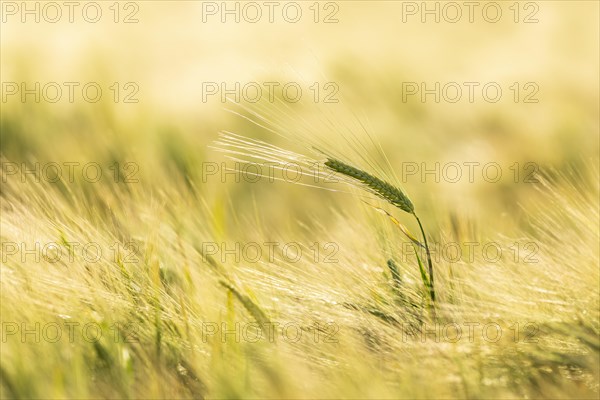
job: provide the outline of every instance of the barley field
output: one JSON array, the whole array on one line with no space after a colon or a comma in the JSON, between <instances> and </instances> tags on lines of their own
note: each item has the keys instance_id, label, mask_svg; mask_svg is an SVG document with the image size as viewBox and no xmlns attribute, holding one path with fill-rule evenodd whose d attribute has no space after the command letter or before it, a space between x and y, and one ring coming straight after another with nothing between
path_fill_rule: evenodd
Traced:
<instances>
[{"instance_id":1,"label":"barley field","mask_svg":"<svg viewBox=\"0 0 600 400\"><path fill-rule=\"evenodd\" d=\"M1 2L1 39L0 334L0 397L10 399L266 399L514 399L596 399L600 394L600 197L599 3L592 1L507 1L491 2L317 1L252 2L169 1Z\"/></svg>"}]
</instances>

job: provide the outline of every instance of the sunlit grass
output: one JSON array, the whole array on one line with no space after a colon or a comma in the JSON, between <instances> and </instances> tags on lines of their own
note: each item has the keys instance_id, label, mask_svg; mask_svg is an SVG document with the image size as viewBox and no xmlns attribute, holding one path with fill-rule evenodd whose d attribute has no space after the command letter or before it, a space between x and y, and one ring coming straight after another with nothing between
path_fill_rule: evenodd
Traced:
<instances>
[{"instance_id":1,"label":"sunlit grass","mask_svg":"<svg viewBox=\"0 0 600 400\"><path fill-rule=\"evenodd\" d=\"M576 176L567 172L539 186L536 198L523 206L533 217L525 231L470 230L458 220L454 226L440 223L433 236L437 242L493 241L501 246L504 256L493 263L477 252L472 260L436 260L437 317L433 320L424 310L427 296L409 253L404 257L406 236L366 205L344 210L333 197L329 203L270 232L261 223L265 209L258 204L256 216L236 214L234 203L217 212L183 176L172 173L136 183L52 183L8 177L2 188L2 305L3 337L2 352L3 396L10 397L192 397L476 397L595 397L598 379L598 206L597 163L586 163ZM306 256L295 262L263 254L257 262L237 261L219 252L207 259L205 243L266 242L299 242L307 249L314 243L336 243L335 262ZM277 332L274 340L252 340L266 323L288 324L303 333L297 342ZM30 249L36 244L57 243L36 261L34 255L8 254L6 243L19 243ZM55 323L62 327L62 338L54 344L46 340L52 331L22 336L21 324L30 329ZM532 264L522 253L515 259L510 249L514 242L539 245ZM102 338L92 341L82 335L84 324L102 327ZM98 260L80 249L87 242L102 250ZM74 339L70 342L65 324L73 321ZM235 332L222 338L222 322ZM422 385L417 382L435 376L435 385ZM455 323L462 328L462 338L455 340ZM497 323L503 335L492 341ZM322 223L319 214L334 212ZM481 330L487 323L490 327L489 338ZM387 262L394 259L397 277ZM436 215L448 214L450 210L437 209ZM7 334L17 322L19 332ZM58 247L61 260L52 261ZM248 228L231 230L237 223ZM236 340L235 323L241 324Z\"/></svg>"}]
</instances>

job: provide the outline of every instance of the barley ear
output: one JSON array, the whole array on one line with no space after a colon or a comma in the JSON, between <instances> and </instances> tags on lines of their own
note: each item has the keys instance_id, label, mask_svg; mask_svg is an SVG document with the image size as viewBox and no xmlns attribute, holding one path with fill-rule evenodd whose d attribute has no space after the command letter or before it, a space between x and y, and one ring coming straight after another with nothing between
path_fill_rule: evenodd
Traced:
<instances>
[{"instance_id":1,"label":"barley ear","mask_svg":"<svg viewBox=\"0 0 600 400\"><path fill-rule=\"evenodd\" d=\"M375 194L406 212L413 214L414 212L414 206L408 197L398 188L366 172L338 160L329 157L325 164L325 165L334 171L349 177L360 182L368 189Z\"/></svg>"}]
</instances>

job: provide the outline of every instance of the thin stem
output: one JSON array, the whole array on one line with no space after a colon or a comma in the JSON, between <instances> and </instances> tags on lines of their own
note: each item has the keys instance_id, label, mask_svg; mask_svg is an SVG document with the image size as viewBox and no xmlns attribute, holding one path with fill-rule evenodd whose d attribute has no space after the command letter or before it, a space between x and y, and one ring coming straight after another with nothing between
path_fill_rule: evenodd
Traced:
<instances>
[{"instance_id":1,"label":"thin stem","mask_svg":"<svg viewBox=\"0 0 600 400\"><path fill-rule=\"evenodd\" d=\"M420 228L424 241L427 257L428 264L429 276L430 296L432 301L432 306L435 302L434 280L432 263L426 235L420 220L417 215L413 212L416 219Z\"/></svg>"}]
</instances>

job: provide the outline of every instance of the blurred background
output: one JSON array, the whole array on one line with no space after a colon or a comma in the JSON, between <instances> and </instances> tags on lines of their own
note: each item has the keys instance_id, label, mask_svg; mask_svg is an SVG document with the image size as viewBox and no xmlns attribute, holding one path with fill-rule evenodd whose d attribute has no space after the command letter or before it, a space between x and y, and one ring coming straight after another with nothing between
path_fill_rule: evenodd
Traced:
<instances>
[{"instance_id":1,"label":"blurred background","mask_svg":"<svg viewBox=\"0 0 600 400\"><path fill-rule=\"evenodd\" d=\"M250 104L261 87L260 104L269 106L268 84L276 96L294 98L294 90L301 89L300 102L288 101L291 115L278 115L292 132L300 121L309 121L315 135L327 135L334 130L322 116L333 115L337 126L363 124L386 151L405 188L422 209L436 203L477 216L508 216L513 223L520 211L518 204L531 196L536 185L533 173L580 165L598 157L599 117L599 3L590 1L476 2L472 6L451 2L342 1L338 2L202 2L188 1L78 2L72 9L60 2L2 2L2 116L1 123L2 155L10 162L98 162L110 177L110 165L131 162L139 167L133 172L141 187L152 191L162 182L177 180L188 182L210 203L232 202L241 214L264 201L270 202L265 224L285 216L316 212L331 193L283 184L252 184L201 176L205 162L220 162L224 159L207 148L222 129L285 145L280 138L229 112L225 97ZM496 183L483 179L481 166L476 168L473 183L466 179L465 162L498 163L503 176ZM421 176L424 168L435 168L435 163L459 163L463 178L453 183L454 172ZM418 166L415 174L402 176L408 162ZM304 195L303 204L293 200Z\"/></svg>"}]
</instances>

